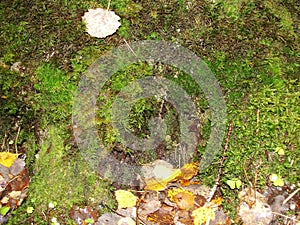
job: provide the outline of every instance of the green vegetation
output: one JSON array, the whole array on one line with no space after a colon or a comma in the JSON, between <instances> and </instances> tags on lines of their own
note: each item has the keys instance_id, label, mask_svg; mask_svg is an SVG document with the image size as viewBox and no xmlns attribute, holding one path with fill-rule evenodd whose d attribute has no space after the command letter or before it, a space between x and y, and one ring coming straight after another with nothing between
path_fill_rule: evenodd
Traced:
<instances>
[{"instance_id":1,"label":"green vegetation","mask_svg":"<svg viewBox=\"0 0 300 225\"><path fill-rule=\"evenodd\" d=\"M176 42L193 51L207 63L219 81L226 99L229 120L234 125L228 148L221 178L220 192L225 200L225 208L233 220L236 215L237 198L238 189L252 185L261 190L273 184L268 177L273 173L281 176L287 186L299 183L300 164L300 83L299 70L300 64L299 19L300 7L296 0L281 1L277 0L260 1L246 0L186 1L182 0L166 1L150 1L112 0L110 6L121 18L121 26L115 35L102 39L94 39L86 33L81 17L88 8L107 7L109 1L92 1L38 0L30 3L26 1L14 1L8 5L5 1L0 3L0 18L2 22L0 58L0 140L2 151L17 151L26 154L26 162L30 170L31 182L28 199L14 213L8 224L50 224L54 217L62 224L76 224L69 218L68 211L74 205L91 205L102 213L106 210L98 207L102 202L112 208L111 186L88 167L73 139L71 119L74 93L82 74L94 60L116 46L132 41L149 39ZM208 104L202 91L188 75L168 66L140 63L129 66L117 72L99 94L98 101L97 121L99 136L107 147L113 149L116 144L121 142L117 132L113 129L110 109L118 93L131 82L146 76L166 77L181 86L194 100L202 123L201 138L199 145L199 155L203 152L210 132L211 118ZM143 138L149 135L149 122L152 118L161 114L162 99L149 98L136 102L128 118L131 130L138 136ZM168 128L168 136L164 142L168 151L174 149L178 136L177 114L171 105L165 104L167 111L164 115ZM206 184L213 185L217 175L218 158L210 168L200 172L199 178ZM150 154L137 159L137 163L144 163L158 156ZM242 181L241 187L232 189L227 185L229 181ZM15 62L22 62L16 71L9 69ZM134 155L130 149L122 146L121 150Z\"/></svg>"}]
</instances>

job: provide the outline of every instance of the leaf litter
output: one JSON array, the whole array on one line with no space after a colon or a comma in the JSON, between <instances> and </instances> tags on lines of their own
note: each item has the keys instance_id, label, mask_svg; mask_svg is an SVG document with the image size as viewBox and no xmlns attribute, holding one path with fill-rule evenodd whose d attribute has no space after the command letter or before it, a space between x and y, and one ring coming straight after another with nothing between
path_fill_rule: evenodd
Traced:
<instances>
[{"instance_id":1,"label":"leaf litter","mask_svg":"<svg viewBox=\"0 0 300 225\"><path fill-rule=\"evenodd\" d=\"M117 190L115 193L118 206L116 211L102 215L95 224L97 225L116 224L131 225L133 220L137 224L156 225L179 225L183 224L188 225L199 225L207 223L212 225L221 224L231 224L231 221L225 214L219 203L223 201L216 201L206 202L210 192L210 189L192 180L198 173L198 163L190 163L185 165L180 169L175 169L172 165L165 161L161 160L157 160L152 163L144 165L142 169L146 185L142 191L133 191ZM216 220L216 217L220 214L224 215L222 220ZM125 222L124 217L128 222Z\"/></svg>"},{"instance_id":2,"label":"leaf litter","mask_svg":"<svg viewBox=\"0 0 300 225\"><path fill-rule=\"evenodd\" d=\"M27 196L30 180L28 169L25 165L24 159L18 158L20 154L16 154L8 152L0 152L0 212L0 224L3 224L7 222L12 212L21 205L21 204Z\"/></svg>"},{"instance_id":3,"label":"leaf litter","mask_svg":"<svg viewBox=\"0 0 300 225\"><path fill-rule=\"evenodd\" d=\"M220 183L221 170L225 157L223 156L220 162L220 167L215 184L212 188L203 185L194 178L198 173L199 163L190 163L186 164L180 169L173 168L173 165L163 160L159 159L153 162L142 166L143 182L145 185L139 191L135 190L116 190L115 194L118 205L117 209L104 214L93 224L98 225L131 225L135 224L142 225L229 225L233 223L241 223L247 225L257 224L264 225L274 224L278 216L283 217L284 224L295 225L300 225L300 216L289 217L282 214L288 211L289 209L295 212L300 212L300 189L284 191L283 187L278 187L271 186L267 187L265 191L261 193L253 187L243 189L238 195L240 203L237 210L238 215L234 222L226 214L222 207L223 199L221 196L217 196L216 190ZM224 156L227 150L231 129L230 125L224 150ZM289 191L293 191L290 195L286 196ZM76 223L80 225L84 225L87 223Z\"/></svg>"},{"instance_id":4,"label":"leaf litter","mask_svg":"<svg viewBox=\"0 0 300 225\"><path fill-rule=\"evenodd\" d=\"M214 189L201 185L200 181L195 181L195 177L198 172L199 163L190 163L185 165L180 169L175 169L168 162L161 160L157 160L152 163L144 165L142 169L146 186L141 191L133 190L116 190L115 195L118 206L116 210L111 209L111 212L106 213L99 217L95 225L131 225L135 224L144 225L229 225L235 223L226 214L222 206L223 198L215 195ZM279 193L271 197L266 189L265 193L261 193L253 188L246 188L239 193L239 197L238 216L235 222L241 222L246 225L259 224L264 225L273 224L274 218L282 212L284 212L285 205L297 192L292 193L293 195L283 197ZM297 219L294 219L295 223L285 223L288 224L297 224ZM270 199L276 200L270 204ZM292 221L288 217L286 221Z\"/></svg>"}]
</instances>

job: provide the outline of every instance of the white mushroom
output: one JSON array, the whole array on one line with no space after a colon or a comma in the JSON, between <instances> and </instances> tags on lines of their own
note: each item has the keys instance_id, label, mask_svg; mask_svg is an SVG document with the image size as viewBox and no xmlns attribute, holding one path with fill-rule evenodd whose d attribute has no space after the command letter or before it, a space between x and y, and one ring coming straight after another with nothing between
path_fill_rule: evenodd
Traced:
<instances>
[{"instance_id":1,"label":"white mushroom","mask_svg":"<svg viewBox=\"0 0 300 225\"><path fill-rule=\"evenodd\" d=\"M91 36L99 38L104 38L115 33L121 24L119 23L120 18L119 16L115 14L115 12L100 8L96 8L98 9L89 9L87 13L86 11L84 15L82 18L85 22L86 23L87 31Z\"/></svg>"}]
</instances>

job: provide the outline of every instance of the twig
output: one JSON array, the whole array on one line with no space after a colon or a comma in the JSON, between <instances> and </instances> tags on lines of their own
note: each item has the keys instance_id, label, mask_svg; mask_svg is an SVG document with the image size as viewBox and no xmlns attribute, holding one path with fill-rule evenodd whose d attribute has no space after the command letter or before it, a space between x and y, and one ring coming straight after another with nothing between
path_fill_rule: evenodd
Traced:
<instances>
[{"instance_id":1,"label":"twig","mask_svg":"<svg viewBox=\"0 0 300 225\"><path fill-rule=\"evenodd\" d=\"M296 193L300 191L300 188L299 188L292 193L283 201L282 205L286 204Z\"/></svg>"},{"instance_id":2,"label":"twig","mask_svg":"<svg viewBox=\"0 0 300 225\"><path fill-rule=\"evenodd\" d=\"M274 212L272 212L273 214L281 216L288 219L292 220L296 222L300 221L294 218L290 217L289 217L280 213Z\"/></svg>"},{"instance_id":3,"label":"twig","mask_svg":"<svg viewBox=\"0 0 300 225\"><path fill-rule=\"evenodd\" d=\"M2 146L1 147L2 151L4 151L5 143L7 135L5 131L5 135L3 139Z\"/></svg>"},{"instance_id":4,"label":"twig","mask_svg":"<svg viewBox=\"0 0 300 225\"><path fill-rule=\"evenodd\" d=\"M15 149L17 155L18 153L17 142L20 131L21 127L19 125L17 133L15 140Z\"/></svg>"},{"instance_id":5,"label":"twig","mask_svg":"<svg viewBox=\"0 0 300 225\"><path fill-rule=\"evenodd\" d=\"M207 201L210 202L212 199L216 191L216 190L220 183L221 173L222 175L222 166L226 158L225 155L228 149L230 136L231 136L232 128L232 122L230 122L229 126L226 140L223 152L223 155L221 159L219 164L220 164L218 172L217 180L216 178L215 184L210 193L210 195Z\"/></svg>"},{"instance_id":6,"label":"twig","mask_svg":"<svg viewBox=\"0 0 300 225\"><path fill-rule=\"evenodd\" d=\"M123 39L126 44L131 52L132 52L135 57L138 58L134 51L133 50L125 39Z\"/></svg>"},{"instance_id":7,"label":"twig","mask_svg":"<svg viewBox=\"0 0 300 225\"><path fill-rule=\"evenodd\" d=\"M108 11L110 6L111 0L108 1L107 11Z\"/></svg>"}]
</instances>

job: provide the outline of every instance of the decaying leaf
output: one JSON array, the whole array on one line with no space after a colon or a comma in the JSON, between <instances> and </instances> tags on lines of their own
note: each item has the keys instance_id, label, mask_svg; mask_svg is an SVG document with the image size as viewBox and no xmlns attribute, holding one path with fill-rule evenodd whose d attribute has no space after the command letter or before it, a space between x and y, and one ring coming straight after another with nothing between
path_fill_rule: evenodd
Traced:
<instances>
[{"instance_id":1,"label":"decaying leaf","mask_svg":"<svg viewBox=\"0 0 300 225\"><path fill-rule=\"evenodd\" d=\"M240 203L238 211L238 214L241 218L245 225L259 224L264 225L268 225L272 220L273 216L272 212L271 207L267 204L265 196L264 196L255 190L248 188L250 189L246 189L239 193Z\"/></svg>"},{"instance_id":2,"label":"decaying leaf","mask_svg":"<svg viewBox=\"0 0 300 225\"><path fill-rule=\"evenodd\" d=\"M180 192L182 193L178 193L175 197L175 202L178 208L180 209L184 209L188 210L194 207L195 201L195 197L192 193Z\"/></svg>"},{"instance_id":3,"label":"decaying leaf","mask_svg":"<svg viewBox=\"0 0 300 225\"><path fill-rule=\"evenodd\" d=\"M217 197L211 200L212 203L217 205L220 206L221 206L224 200L224 199L220 197Z\"/></svg>"},{"instance_id":4,"label":"decaying leaf","mask_svg":"<svg viewBox=\"0 0 300 225\"><path fill-rule=\"evenodd\" d=\"M182 187L183 190L189 191L193 193L195 195L200 195L207 199L209 197L210 193L210 188L204 185L197 184L193 184L191 185Z\"/></svg>"},{"instance_id":5,"label":"decaying leaf","mask_svg":"<svg viewBox=\"0 0 300 225\"><path fill-rule=\"evenodd\" d=\"M193 178L195 176L196 176L199 170L199 163L187 163L189 164L185 164L180 170L181 170L181 173L179 177L178 176L178 180L189 180Z\"/></svg>"},{"instance_id":6,"label":"decaying leaf","mask_svg":"<svg viewBox=\"0 0 300 225\"><path fill-rule=\"evenodd\" d=\"M152 222L159 225L173 225L174 223L174 218L175 212L174 208L165 204L163 204L161 208L153 213L149 214L147 219Z\"/></svg>"},{"instance_id":7,"label":"decaying leaf","mask_svg":"<svg viewBox=\"0 0 300 225\"><path fill-rule=\"evenodd\" d=\"M131 222L134 221L135 223L136 217L136 211L137 211L136 207L131 207L124 209L120 209L113 213L106 213L99 217L95 225L130 225L134 224Z\"/></svg>"},{"instance_id":8,"label":"decaying leaf","mask_svg":"<svg viewBox=\"0 0 300 225\"><path fill-rule=\"evenodd\" d=\"M192 216L194 220L194 225L200 225L206 223L208 221L214 220L215 218L215 214L214 210L210 207L205 206L203 207L198 208L192 212Z\"/></svg>"},{"instance_id":9,"label":"decaying leaf","mask_svg":"<svg viewBox=\"0 0 300 225\"><path fill-rule=\"evenodd\" d=\"M121 218L118 222L117 225L136 225L136 223L132 218L128 217L123 217L125 218Z\"/></svg>"},{"instance_id":10,"label":"decaying leaf","mask_svg":"<svg viewBox=\"0 0 300 225\"><path fill-rule=\"evenodd\" d=\"M219 209L215 211L215 219L211 221L210 221L209 225L230 225L232 224L231 220L230 220L222 209Z\"/></svg>"},{"instance_id":11,"label":"decaying leaf","mask_svg":"<svg viewBox=\"0 0 300 225\"><path fill-rule=\"evenodd\" d=\"M15 160L17 159L18 155L19 154L15 154L8 152L0 152L0 164L1 164L6 167L11 167Z\"/></svg>"},{"instance_id":12,"label":"decaying leaf","mask_svg":"<svg viewBox=\"0 0 300 225\"><path fill-rule=\"evenodd\" d=\"M172 164L169 163L163 160L157 160L153 162L154 163L144 165L142 168L142 172L145 180L146 185L145 190L149 190L160 191L165 189L168 183L174 181L181 173L180 169L174 169Z\"/></svg>"},{"instance_id":13,"label":"decaying leaf","mask_svg":"<svg viewBox=\"0 0 300 225\"><path fill-rule=\"evenodd\" d=\"M86 23L87 31L91 36L99 38L104 38L115 33L119 26L121 25L119 21L120 17L119 16L115 14L115 12L100 8L96 8L98 9L89 9L87 13L86 11L84 15L82 18Z\"/></svg>"},{"instance_id":14,"label":"decaying leaf","mask_svg":"<svg viewBox=\"0 0 300 225\"><path fill-rule=\"evenodd\" d=\"M174 221L175 225L191 225L195 224L193 222L193 218L191 216L191 211L185 210L178 210L175 215L174 217Z\"/></svg>"},{"instance_id":15,"label":"decaying leaf","mask_svg":"<svg viewBox=\"0 0 300 225\"><path fill-rule=\"evenodd\" d=\"M139 205L138 210L138 214L141 216L147 215L154 212L160 208L162 204L158 197L158 194L156 193L152 193L154 194L146 194Z\"/></svg>"},{"instance_id":16,"label":"decaying leaf","mask_svg":"<svg viewBox=\"0 0 300 225\"><path fill-rule=\"evenodd\" d=\"M132 207L136 205L137 197L130 192L129 191L121 190L116 190L115 193L116 199L118 203L118 209Z\"/></svg>"},{"instance_id":17,"label":"decaying leaf","mask_svg":"<svg viewBox=\"0 0 300 225\"><path fill-rule=\"evenodd\" d=\"M10 174L12 174L14 176L18 175L23 170L25 166L25 161L22 159L17 158L10 167L9 170Z\"/></svg>"},{"instance_id":18,"label":"decaying leaf","mask_svg":"<svg viewBox=\"0 0 300 225\"><path fill-rule=\"evenodd\" d=\"M187 186L193 184L198 184L198 182L191 182L190 179L197 175L199 167L199 163L193 163L185 164L181 169L177 169L173 168L173 165L163 160L157 160L153 162L153 163L142 166L142 170L144 177L146 185L145 190L151 190L160 191L165 189L168 183L178 180L180 180L181 184L185 186Z\"/></svg>"},{"instance_id":19,"label":"decaying leaf","mask_svg":"<svg viewBox=\"0 0 300 225\"><path fill-rule=\"evenodd\" d=\"M179 188L173 188L168 191L168 196L171 201L175 202L178 208L181 209L190 209L194 206L195 200L195 196L191 192L183 190Z\"/></svg>"}]
</instances>

